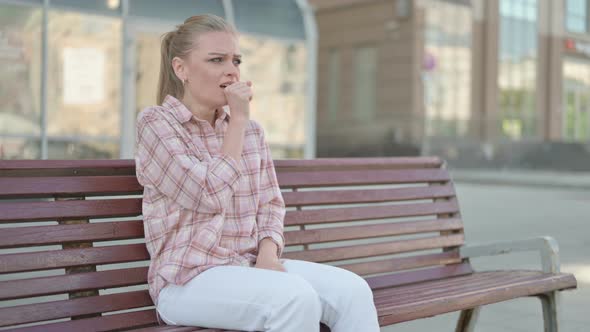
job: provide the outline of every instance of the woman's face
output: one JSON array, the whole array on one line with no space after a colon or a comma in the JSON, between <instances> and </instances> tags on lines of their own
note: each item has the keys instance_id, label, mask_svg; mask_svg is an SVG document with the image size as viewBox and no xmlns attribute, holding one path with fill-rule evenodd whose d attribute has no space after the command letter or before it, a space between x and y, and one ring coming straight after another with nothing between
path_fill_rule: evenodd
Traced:
<instances>
[{"instance_id":1,"label":"woman's face","mask_svg":"<svg viewBox=\"0 0 590 332\"><path fill-rule=\"evenodd\" d=\"M239 50L237 35L227 32L207 32L199 36L197 42L197 47L191 51L184 60L180 69L181 73L180 79L184 78L188 81L185 86L185 97L191 97L198 103L205 107L214 108L218 108L228 104L223 90L228 85L239 81L240 77L240 70L241 56Z\"/></svg>"}]
</instances>

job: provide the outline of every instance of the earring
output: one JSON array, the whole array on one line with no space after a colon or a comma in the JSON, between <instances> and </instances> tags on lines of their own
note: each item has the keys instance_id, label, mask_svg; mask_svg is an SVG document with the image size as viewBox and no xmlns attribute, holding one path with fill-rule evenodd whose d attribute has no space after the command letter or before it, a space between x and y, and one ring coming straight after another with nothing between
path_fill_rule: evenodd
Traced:
<instances>
[{"instance_id":1,"label":"earring","mask_svg":"<svg viewBox=\"0 0 590 332\"><path fill-rule=\"evenodd\" d=\"M187 81L186 79L182 79L182 83L184 87L185 86Z\"/></svg>"}]
</instances>

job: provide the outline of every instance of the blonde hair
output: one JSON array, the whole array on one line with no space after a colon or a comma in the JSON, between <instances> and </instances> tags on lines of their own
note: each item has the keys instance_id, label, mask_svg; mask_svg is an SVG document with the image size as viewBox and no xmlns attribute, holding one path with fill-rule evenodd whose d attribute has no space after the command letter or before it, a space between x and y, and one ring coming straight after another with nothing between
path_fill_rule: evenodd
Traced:
<instances>
[{"instance_id":1,"label":"blonde hair","mask_svg":"<svg viewBox=\"0 0 590 332\"><path fill-rule=\"evenodd\" d=\"M157 101L160 106L166 96L170 95L178 99L182 98L184 94L184 88L183 83L176 75L172 66L172 60L176 57L184 57L193 49L197 47L196 42L199 35L208 32L227 32L237 34L235 28L222 18L211 14L204 14L190 17L186 20L174 30L166 33L162 36L161 51L161 59L160 72L158 86L158 96Z\"/></svg>"}]
</instances>

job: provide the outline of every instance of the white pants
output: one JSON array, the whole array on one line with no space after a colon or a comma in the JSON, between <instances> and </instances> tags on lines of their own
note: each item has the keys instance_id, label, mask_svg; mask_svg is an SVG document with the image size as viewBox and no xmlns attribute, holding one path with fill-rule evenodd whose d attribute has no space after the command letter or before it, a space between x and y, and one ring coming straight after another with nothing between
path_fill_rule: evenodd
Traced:
<instances>
[{"instance_id":1,"label":"white pants","mask_svg":"<svg viewBox=\"0 0 590 332\"><path fill-rule=\"evenodd\" d=\"M288 273L255 268L235 266L222 266L209 269L182 286L170 284L163 289L159 296L157 309L161 317L167 324L249 331L288 332L318 332L320 321L329 326L332 332L376 332L380 330L371 290L364 279L349 271L326 265L294 260L284 260L283 264Z\"/></svg>"}]
</instances>

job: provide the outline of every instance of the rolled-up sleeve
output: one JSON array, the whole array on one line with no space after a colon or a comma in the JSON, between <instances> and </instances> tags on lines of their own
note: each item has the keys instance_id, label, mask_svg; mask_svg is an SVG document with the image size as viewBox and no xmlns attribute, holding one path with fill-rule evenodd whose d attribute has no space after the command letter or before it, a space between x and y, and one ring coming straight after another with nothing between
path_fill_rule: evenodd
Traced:
<instances>
[{"instance_id":1,"label":"rolled-up sleeve","mask_svg":"<svg viewBox=\"0 0 590 332\"><path fill-rule=\"evenodd\" d=\"M239 182L240 174L238 163L228 155L213 158L206 162L201 161L193 154L188 153L187 148L179 133L160 115L155 112L148 112L138 116L136 146L136 168L138 180L143 187L151 187L187 209L194 210L203 213L217 214L222 212L230 202Z\"/></svg>"},{"instance_id":2,"label":"rolled-up sleeve","mask_svg":"<svg viewBox=\"0 0 590 332\"><path fill-rule=\"evenodd\" d=\"M259 243L265 238L269 238L277 245L278 251L278 257L280 257L284 248L283 222L286 211L284 201L279 186L273 162L268 144L265 140L263 131L260 127L261 135L261 172L260 181L259 202L257 214L257 219Z\"/></svg>"}]
</instances>

